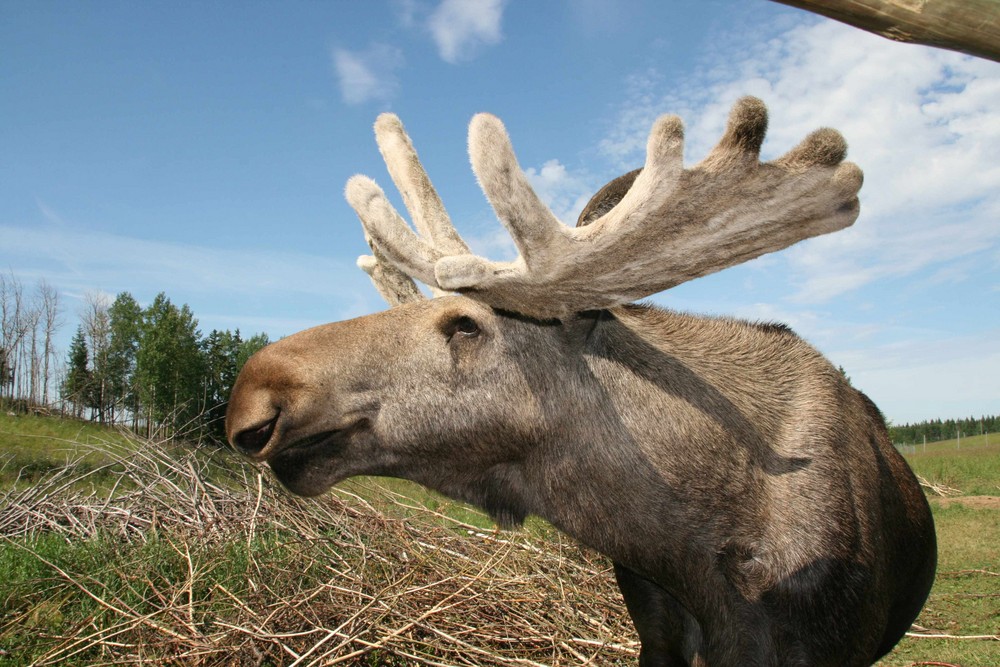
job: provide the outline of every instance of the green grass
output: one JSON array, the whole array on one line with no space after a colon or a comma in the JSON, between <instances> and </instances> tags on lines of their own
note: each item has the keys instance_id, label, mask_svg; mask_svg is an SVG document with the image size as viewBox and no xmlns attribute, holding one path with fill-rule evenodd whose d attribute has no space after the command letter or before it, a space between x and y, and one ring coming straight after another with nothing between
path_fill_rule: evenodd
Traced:
<instances>
[{"instance_id":1,"label":"green grass","mask_svg":"<svg viewBox=\"0 0 1000 667\"><path fill-rule=\"evenodd\" d=\"M63 650L68 665L125 659L192 664L203 637L225 638L231 624L250 632L253 622L271 633L290 633L285 643L300 650L316 637L296 633L345 616L344 604L371 601L355 612L375 614L352 632L369 642L405 624L442 599L399 607L407 594L424 595L465 567L470 577L489 552L459 553L481 547L469 532L488 532L493 523L483 513L402 480L354 479L320 501L285 498L266 476L264 507L285 503L290 508L334 507L348 517L365 514L361 528L326 514L310 527L282 514L262 520L255 531L235 521L236 538L207 522L179 531L176 527L121 534L103 528L84 540L39 529L0 541L0 666L26 664L101 629L100 641ZM931 498L939 541L939 568L934 588L917 624L936 634L967 636L1000 634L1000 511ZM46 472L71 461L79 474L109 466L98 491L106 488L121 468L107 452L94 452L90 446L111 443L121 452L144 445L112 431L79 421L0 415L0 492L46 479ZM470 615L543 613L549 595L575 595L564 551L553 561L546 561L544 551L530 551L511 583L490 583L456 615L460 624ZM961 450L955 442L935 443L906 457L916 472L930 482L958 490L958 497L1000 495L1000 447L963 438ZM907 638L879 665L893 667L940 663L970 667L1000 666L1000 642L971 639ZM225 452L211 450L211 461L200 468L212 483L257 497L255 470ZM586 574L587 585L601 585L600 590L558 602L571 610L581 600L604 600L599 617L625 620L610 576ZM539 545L565 542L540 521L519 534L502 534L502 539ZM413 664L375 649L351 664ZM254 643L272 665L288 658L274 639ZM185 491L177 503L196 503L201 496L169 469L162 473ZM522 577L543 577L538 590L519 592ZM395 606L389 629L379 629L391 612L376 600L391 598ZM631 639L628 623L613 630L613 642ZM418 524L432 527L434 539L412 532ZM447 569L440 581L427 573L432 564ZM93 474L77 491L94 494ZM249 636L238 635L243 643L232 650L248 650ZM573 635L567 626L552 632L560 637ZM449 553L458 553L456 560L437 562ZM116 655L116 641L131 647ZM512 605L539 596L525 608ZM600 662L616 665L618 653Z\"/></svg>"},{"instance_id":2,"label":"green grass","mask_svg":"<svg viewBox=\"0 0 1000 667\"><path fill-rule=\"evenodd\" d=\"M933 484L945 486L961 492L957 495L970 496L989 495L1000 496L1000 435L993 434L991 439L997 443L985 446L985 436L963 438L961 449L954 440L938 443L928 444L926 453L920 446L915 453L904 455L914 472Z\"/></svg>"},{"instance_id":3,"label":"green grass","mask_svg":"<svg viewBox=\"0 0 1000 667\"><path fill-rule=\"evenodd\" d=\"M991 447L1000 447L1000 433L964 436L960 439L956 438L945 440L922 443L897 445L904 454L928 452L934 452L953 451L968 448Z\"/></svg>"},{"instance_id":4,"label":"green grass","mask_svg":"<svg viewBox=\"0 0 1000 667\"><path fill-rule=\"evenodd\" d=\"M915 623L933 633L966 637L1000 635L1000 505L989 503L973 507L962 504L962 499L977 496L1000 496L1000 434L988 436L978 436L953 440L917 446L915 452L904 456L915 472L929 483L947 490L948 498L930 497L937 532L939 560L936 580L927 603ZM973 639L939 639L906 637L881 664L894 667L938 663L958 665L962 667L997 667L1000 663L1000 641Z\"/></svg>"},{"instance_id":5,"label":"green grass","mask_svg":"<svg viewBox=\"0 0 1000 667\"><path fill-rule=\"evenodd\" d=\"M129 610L150 618L146 632L157 634L157 629L176 626L159 611L175 606L186 611L183 624L205 630L232 608L232 598L253 599L252 579L259 574L257 568L286 572L295 567L296 551L282 548L277 533L271 531L257 535L253 541L199 542L172 537L155 537L143 543L124 544L109 534L71 543L51 533L7 544L0 551L0 571L5 572L5 581L0 584L0 666L25 664L53 649L53 637L72 635L119 622L120 610ZM87 664L101 656L94 645L70 656L69 664ZM297 578L300 586L307 588L316 586L316 572L302 571ZM153 649L144 658L151 660L168 656L170 651ZM195 601L185 610L187 601Z\"/></svg>"},{"instance_id":6,"label":"green grass","mask_svg":"<svg viewBox=\"0 0 1000 667\"><path fill-rule=\"evenodd\" d=\"M97 470L113 461L95 448L109 443L121 446L128 442L124 435L112 429L81 420L55 418L37 415L23 415L13 416L0 411L0 486L29 483L43 475L63 466L72 465L80 473ZM99 473L90 479L102 477Z\"/></svg>"},{"instance_id":7,"label":"green grass","mask_svg":"<svg viewBox=\"0 0 1000 667\"><path fill-rule=\"evenodd\" d=\"M938 573L929 599L915 623L934 633L961 636L1000 635L1000 509L972 509L957 504L944 507L932 500L939 546ZM896 667L938 663L960 665L964 667L995 667L1000 664L1000 641L969 639L939 639L906 637L880 665Z\"/></svg>"},{"instance_id":8,"label":"green grass","mask_svg":"<svg viewBox=\"0 0 1000 667\"><path fill-rule=\"evenodd\" d=\"M370 503L380 511L394 517L403 518L413 510L419 510L424 517L429 515L424 510L431 511L430 516L439 515L441 525L454 524L455 521L483 530L491 530L496 526L491 518L479 509L451 499L418 484L403 479L384 477L359 477L342 482L332 492L345 498L358 497ZM537 522L529 522L533 527Z\"/></svg>"}]
</instances>

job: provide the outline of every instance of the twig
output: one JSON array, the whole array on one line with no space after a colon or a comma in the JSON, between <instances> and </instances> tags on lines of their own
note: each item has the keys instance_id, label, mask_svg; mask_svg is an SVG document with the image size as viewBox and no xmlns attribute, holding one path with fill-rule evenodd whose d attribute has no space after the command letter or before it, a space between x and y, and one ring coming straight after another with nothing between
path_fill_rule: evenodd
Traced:
<instances>
[{"instance_id":1,"label":"twig","mask_svg":"<svg viewBox=\"0 0 1000 667\"><path fill-rule=\"evenodd\" d=\"M963 492L959 489L954 488L943 484L935 484L918 474L916 476L920 485L928 489L936 495L944 497L959 495Z\"/></svg>"},{"instance_id":2,"label":"twig","mask_svg":"<svg viewBox=\"0 0 1000 667\"><path fill-rule=\"evenodd\" d=\"M906 632L906 636L916 638L943 639L974 640L985 640L1000 641L1000 635L962 635L940 634L926 634L922 633Z\"/></svg>"}]
</instances>

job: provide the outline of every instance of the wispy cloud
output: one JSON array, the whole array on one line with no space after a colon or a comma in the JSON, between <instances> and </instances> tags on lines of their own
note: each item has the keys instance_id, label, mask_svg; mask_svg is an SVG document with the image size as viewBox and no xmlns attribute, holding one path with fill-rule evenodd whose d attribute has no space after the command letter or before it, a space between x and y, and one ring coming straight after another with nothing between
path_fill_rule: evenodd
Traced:
<instances>
[{"instance_id":1,"label":"wispy cloud","mask_svg":"<svg viewBox=\"0 0 1000 667\"><path fill-rule=\"evenodd\" d=\"M886 414L900 423L919 421L933 415L959 417L994 413L1000 401L1000 390L995 380L995 369L1000 368L1000 354L996 342L1000 336L1000 329L973 335L960 335L924 340L905 339L897 342L846 351L838 355L838 362L844 366L855 385L861 387L875 399Z\"/></svg>"},{"instance_id":2,"label":"wispy cloud","mask_svg":"<svg viewBox=\"0 0 1000 667\"><path fill-rule=\"evenodd\" d=\"M396 47L384 44L373 44L368 49L358 52L340 48L333 50L333 62L343 99L347 104L360 104L371 101L386 102L395 96L399 88L399 82L396 72L405 63L402 51Z\"/></svg>"},{"instance_id":3,"label":"wispy cloud","mask_svg":"<svg viewBox=\"0 0 1000 667\"><path fill-rule=\"evenodd\" d=\"M534 190L560 220L570 226L574 226L579 215L593 193L593 189L584 177L570 172L558 159L550 159L538 168L527 168L525 173Z\"/></svg>"},{"instance_id":4,"label":"wispy cloud","mask_svg":"<svg viewBox=\"0 0 1000 667\"><path fill-rule=\"evenodd\" d=\"M325 256L265 250L223 249L197 245L145 240L86 229L49 225L34 226L0 225L0 257L16 264L11 267L23 281L46 279L72 300L97 290L112 294L127 290L141 300L165 290L177 301L215 303L219 294L226 294L231 306L224 318L234 326L248 328L256 323L281 324L265 315L276 304L282 304L282 310L295 303L302 319L282 323L292 325L286 329L266 329L273 335L286 335L306 326L367 313L382 307L367 278L350 262L337 261ZM212 328L230 325L216 322L211 315L195 307L196 314Z\"/></svg>"},{"instance_id":5,"label":"wispy cloud","mask_svg":"<svg viewBox=\"0 0 1000 667\"><path fill-rule=\"evenodd\" d=\"M473 58L483 47L498 44L503 38L501 26L505 0L443 0L431 14L428 20L427 25L436 44L441 58L450 63L456 63Z\"/></svg>"},{"instance_id":6,"label":"wispy cloud","mask_svg":"<svg viewBox=\"0 0 1000 667\"><path fill-rule=\"evenodd\" d=\"M685 119L688 162L700 160L722 132L729 107L740 95L753 94L763 98L771 110L771 125L763 155L775 158L817 127L827 125L841 130L851 146L851 158L865 170L861 217L854 228L801 244L782 254L801 303L817 303L887 277L906 276L931 266L939 271L948 264L1000 245L1000 161L1000 65L930 48L904 46L833 22L810 22L780 33L743 57L710 62L687 82L664 96L661 73L654 69L633 73L627 82L626 99L600 150L621 168L641 162L646 133L659 113L678 113Z\"/></svg>"},{"instance_id":7,"label":"wispy cloud","mask_svg":"<svg viewBox=\"0 0 1000 667\"><path fill-rule=\"evenodd\" d=\"M422 9L421 3L417 0L391 0L390 3L397 21L403 28L412 28L416 26L418 22L418 17L421 13Z\"/></svg>"}]
</instances>

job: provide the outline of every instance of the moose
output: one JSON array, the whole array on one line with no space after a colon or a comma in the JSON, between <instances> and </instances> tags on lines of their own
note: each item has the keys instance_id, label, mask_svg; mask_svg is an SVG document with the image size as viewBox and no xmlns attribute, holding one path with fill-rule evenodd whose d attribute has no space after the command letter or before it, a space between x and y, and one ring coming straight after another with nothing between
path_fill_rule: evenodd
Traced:
<instances>
[{"instance_id":1,"label":"moose","mask_svg":"<svg viewBox=\"0 0 1000 667\"><path fill-rule=\"evenodd\" d=\"M766 107L754 97L736 102L721 140L702 162L683 167L683 123L675 116L660 117L650 132L644 166L611 181L592 198L574 229L560 222L531 189L500 120L481 113L470 122L469 147L473 169L487 198L520 252L513 262L496 262L473 255L453 226L398 117L384 113L375 124L376 141L416 229L409 227L372 179L350 178L345 194L360 218L373 254L359 259L391 309L309 329L267 346L248 361L233 388L225 426L231 443L248 458L266 463L291 492L310 497L353 475L403 477L486 510L501 526L510 527L535 514L612 560L617 582L640 639L640 666L869 665L891 650L909 628L929 593L936 567L936 538L928 504L914 475L891 444L881 412L815 349L783 325L691 315L633 302L677 284L853 224L859 212L860 168L845 160L846 143L837 131L820 128L776 161L760 162L759 153L767 125ZM413 279L426 284L434 298L426 298Z\"/></svg>"}]
</instances>

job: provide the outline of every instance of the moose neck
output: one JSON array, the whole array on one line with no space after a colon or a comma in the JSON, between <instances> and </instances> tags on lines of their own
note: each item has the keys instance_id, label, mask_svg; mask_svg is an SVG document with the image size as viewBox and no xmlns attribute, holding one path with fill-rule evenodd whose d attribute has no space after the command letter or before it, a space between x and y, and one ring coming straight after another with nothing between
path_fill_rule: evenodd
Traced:
<instances>
[{"instance_id":1,"label":"moose neck","mask_svg":"<svg viewBox=\"0 0 1000 667\"><path fill-rule=\"evenodd\" d=\"M737 490L740 484L720 478L737 454L691 436L704 428L705 414L715 414L715 431L746 429L729 411L733 403L715 385L715 381L699 375L707 345L684 333L685 327L700 319L647 307L633 306L584 315L561 326L546 327L548 335L562 337L564 354L543 364L524 363L523 371L539 403L539 425L521 441L497 443L504 455L475 465L448 466L448 462L432 461L403 475L448 495L481 507L504 526L518 525L530 514L538 515L585 543L637 568L644 555L635 552L634 536L652 530L662 531L661 542L682 539L684 534L662 519L686 512L681 497L695 478Z\"/></svg>"},{"instance_id":2,"label":"moose neck","mask_svg":"<svg viewBox=\"0 0 1000 667\"><path fill-rule=\"evenodd\" d=\"M652 572L660 566L642 547L649 541L673 545L681 553L712 534L704 524L705 516L727 517L731 535L740 533L739 524L752 525L761 508L761 489L768 477L800 469L809 462L774 451L770 425L791 409L780 397L762 395L762 375L775 372L775 365L788 365L788 347L802 360L823 360L786 328L722 319L696 317L643 306L629 306L606 312L592 320L567 325L561 334L581 341L575 353L560 363L573 368L561 374L558 385L536 376L545 424L536 440L519 448L523 456L483 470L464 498L487 509L504 524L518 523L528 514L538 515L590 546L638 570ZM752 370L744 377L733 377L734 354L746 355L748 348L761 356L740 361ZM673 572L670 578L685 581L691 573ZM687 566L701 568L693 556Z\"/></svg>"}]
</instances>

